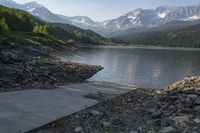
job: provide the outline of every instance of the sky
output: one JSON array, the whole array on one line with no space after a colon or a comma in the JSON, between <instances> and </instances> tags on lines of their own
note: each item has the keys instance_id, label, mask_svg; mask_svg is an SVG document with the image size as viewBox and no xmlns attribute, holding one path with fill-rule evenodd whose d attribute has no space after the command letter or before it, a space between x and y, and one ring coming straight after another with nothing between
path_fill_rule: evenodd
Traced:
<instances>
[{"instance_id":1,"label":"sky","mask_svg":"<svg viewBox=\"0 0 200 133\"><path fill-rule=\"evenodd\" d=\"M137 8L143 8L145 9L150 8L154 8L160 6L166 6L164 5L171 6L181 6L192 5L200 3L200 0L34 0L35 1L43 5L48 8L48 9L54 13L63 14L61 15L70 16L87 16L91 18L96 21L102 21L116 18L124 14ZM33 0L14 0L15 2L22 3L33 1Z\"/></svg>"}]
</instances>

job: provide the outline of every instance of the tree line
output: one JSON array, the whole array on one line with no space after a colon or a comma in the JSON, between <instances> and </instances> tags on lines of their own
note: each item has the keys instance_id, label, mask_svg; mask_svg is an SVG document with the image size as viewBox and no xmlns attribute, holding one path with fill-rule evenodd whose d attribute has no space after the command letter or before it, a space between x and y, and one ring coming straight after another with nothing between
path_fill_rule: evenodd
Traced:
<instances>
[{"instance_id":1,"label":"tree line","mask_svg":"<svg viewBox=\"0 0 200 133\"><path fill-rule=\"evenodd\" d=\"M65 41L69 44L71 44L75 42L94 43L104 42L108 41L109 43L109 40L90 30L84 30L74 26L67 24L54 23L50 23L44 22L24 11L5 7L0 5L0 34L4 34L5 35L9 33L9 31L27 32L31 33L42 34L60 39Z\"/></svg>"},{"instance_id":2,"label":"tree line","mask_svg":"<svg viewBox=\"0 0 200 133\"><path fill-rule=\"evenodd\" d=\"M10 30L15 31L32 31L33 26L32 25L26 13L23 12L19 10L9 8L2 6L0 6L0 19L4 19L3 22L5 19L6 24L9 28Z\"/></svg>"},{"instance_id":3,"label":"tree line","mask_svg":"<svg viewBox=\"0 0 200 133\"><path fill-rule=\"evenodd\" d=\"M113 38L114 41L123 42L125 42L131 44L144 45L153 46L157 46L176 47L186 47L190 48L191 47L200 48L200 25L197 25L193 26L176 30L175 31L172 29L168 31L151 31L141 32L129 34L118 36Z\"/></svg>"}]
</instances>

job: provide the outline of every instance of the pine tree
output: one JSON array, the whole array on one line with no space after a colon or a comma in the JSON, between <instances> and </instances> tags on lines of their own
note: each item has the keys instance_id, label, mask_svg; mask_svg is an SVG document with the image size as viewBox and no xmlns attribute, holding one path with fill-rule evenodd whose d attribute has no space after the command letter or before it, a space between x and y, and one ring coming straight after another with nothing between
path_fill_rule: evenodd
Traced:
<instances>
[{"instance_id":1,"label":"pine tree","mask_svg":"<svg viewBox=\"0 0 200 133\"><path fill-rule=\"evenodd\" d=\"M9 33L9 28L6 22L5 18L1 18L3 19L0 19L0 34L1 34L5 35Z\"/></svg>"}]
</instances>

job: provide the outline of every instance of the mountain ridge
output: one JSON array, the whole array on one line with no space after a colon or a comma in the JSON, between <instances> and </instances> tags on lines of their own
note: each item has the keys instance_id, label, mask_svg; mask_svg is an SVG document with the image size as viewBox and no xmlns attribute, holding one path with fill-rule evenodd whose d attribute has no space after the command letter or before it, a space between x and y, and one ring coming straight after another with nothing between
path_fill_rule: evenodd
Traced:
<instances>
[{"instance_id":1,"label":"mountain ridge","mask_svg":"<svg viewBox=\"0 0 200 133\"><path fill-rule=\"evenodd\" d=\"M200 3L195 5L187 6L160 6L156 8L152 9L143 9L141 8L135 9L125 14L120 16L117 18L109 20L106 20L102 22L97 22L86 16L76 16L70 17L63 15L53 13L44 6L33 1L34 2L30 2L23 4L19 4L15 2L12 0L0 0L0 4L2 4L6 6L19 9L24 10L32 14L33 15L38 17L45 21L55 23L61 23L73 25L83 29L89 29L94 31L104 36L109 36L113 33L114 33L126 30L132 28L146 28L155 27L175 20L186 21L194 21L200 19Z\"/></svg>"},{"instance_id":2,"label":"mountain ridge","mask_svg":"<svg viewBox=\"0 0 200 133\"><path fill-rule=\"evenodd\" d=\"M153 9L145 9L139 8L129 12L115 19L114 19L107 24L106 27L116 31L121 30L125 30L129 28L139 28L154 27L174 20L191 21L195 20L200 19L200 4L197 4L197 5L181 7L176 6L178 7L161 6Z\"/></svg>"}]
</instances>

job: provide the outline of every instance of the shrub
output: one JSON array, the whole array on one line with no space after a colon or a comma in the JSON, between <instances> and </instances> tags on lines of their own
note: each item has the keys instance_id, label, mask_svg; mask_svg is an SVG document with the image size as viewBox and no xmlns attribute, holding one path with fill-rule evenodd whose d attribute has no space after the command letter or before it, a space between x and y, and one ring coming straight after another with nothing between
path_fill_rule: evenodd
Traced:
<instances>
[{"instance_id":1,"label":"shrub","mask_svg":"<svg viewBox=\"0 0 200 133\"><path fill-rule=\"evenodd\" d=\"M72 39L69 39L66 43L66 45L75 45L76 42Z\"/></svg>"}]
</instances>

